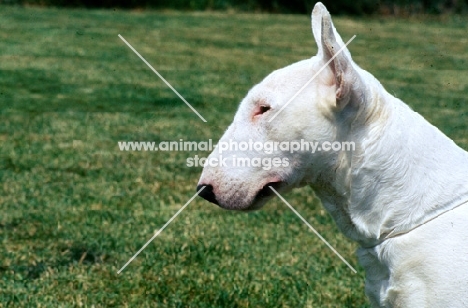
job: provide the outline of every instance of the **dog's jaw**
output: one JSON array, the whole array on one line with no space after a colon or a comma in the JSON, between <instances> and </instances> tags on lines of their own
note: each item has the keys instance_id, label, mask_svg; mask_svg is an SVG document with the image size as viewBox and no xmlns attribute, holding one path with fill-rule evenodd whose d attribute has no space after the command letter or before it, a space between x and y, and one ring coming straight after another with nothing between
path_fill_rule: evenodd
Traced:
<instances>
[{"instance_id":1,"label":"dog's jaw","mask_svg":"<svg viewBox=\"0 0 468 308\"><path fill-rule=\"evenodd\" d=\"M274 188L277 192L284 192L287 185L279 176L272 174L268 175L265 179L260 179L252 181L242 177L242 173L238 173L240 177L238 178L231 177L227 178L222 169L214 168L207 168L204 171L197 186L197 191L200 191L200 196L226 210L249 211L257 210L261 208L275 195L273 191L270 187ZM199 190L204 186L203 190Z\"/></svg>"}]
</instances>

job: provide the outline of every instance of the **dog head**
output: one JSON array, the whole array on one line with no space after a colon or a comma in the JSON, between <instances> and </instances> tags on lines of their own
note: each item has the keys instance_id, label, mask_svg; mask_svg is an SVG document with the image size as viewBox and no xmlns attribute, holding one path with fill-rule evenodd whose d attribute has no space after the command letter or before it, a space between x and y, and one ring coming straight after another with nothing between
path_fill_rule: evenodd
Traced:
<instances>
[{"instance_id":1,"label":"dog head","mask_svg":"<svg viewBox=\"0 0 468 308\"><path fill-rule=\"evenodd\" d=\"M270 186L280 192L285 192L293 188L315 183L346 162L346 154L341 151L304 151L305 143L312 142L319 147L325 142L332 143L345 140L346 125L349 125L350 119L358 110L356 105L363 93L357 67L352 60L350 54L333 25L330 15L322 3L317 3L312 13L312 31L318 46L317 56L296 63L273 72L259 84L253 87L242 101L232 123L220 140L216 148L209 156L198 184L197 190L205 186L199 195L225 209L242 210L254 210L260 208L274 194ZM293 142L295 150L298 143L302 145L302 150L293 151Z\"/></svg>"}]
</instances>

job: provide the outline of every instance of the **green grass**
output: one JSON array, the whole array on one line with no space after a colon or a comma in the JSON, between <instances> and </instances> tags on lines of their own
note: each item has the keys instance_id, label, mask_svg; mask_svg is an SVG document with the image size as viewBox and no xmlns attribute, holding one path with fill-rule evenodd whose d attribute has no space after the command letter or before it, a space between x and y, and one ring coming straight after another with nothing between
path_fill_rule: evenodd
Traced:
<instances>
[{"instance_id":1,"label":"green grass","mask_svg":"<svg viewBox=\"0 0 468 308\"><path fill-rule=\"evenodd\" d=\"M209 153L165 152L120 152L116 143L121 140L217 140L231 121L238 104L249 88L273 70L313 55L316 51L307 16L81 10L67 10L0 6L0 174L0 307L264 307L367 307L362 271L354 254L356 245L341 235L310 189L302 189L285 196L359 272L354 274L278 200L273 200L263 211L246 214L223 211L198 198L118 276L117 271L193 194L201 169L185 167L185 158ZM345 40L357 34L350 48L357 62L375 75L390 92L400 97L463 147L468 148L467 128L468 118L468 66L466 25L462 19L452 17L445 19L416 19L412 20L335 18L336 25ZM155 76L118 37L119 32L209 121L204 123Z\"/></svg>"}]
</instances>

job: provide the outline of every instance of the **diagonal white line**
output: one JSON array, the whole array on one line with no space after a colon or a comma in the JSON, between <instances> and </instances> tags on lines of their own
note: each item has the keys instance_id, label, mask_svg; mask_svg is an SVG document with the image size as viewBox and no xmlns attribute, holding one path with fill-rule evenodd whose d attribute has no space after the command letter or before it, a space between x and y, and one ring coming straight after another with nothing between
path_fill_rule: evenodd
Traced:
<instances>
[{"instance_id":1,"label":"diagonal white line","mask_svg":"<svg viewBox=\"0 0 468 308\"><path fill-rule=\"evenodd\" d=\"M358 273L357 272L340 254L322 237L305 219L287 202L273 187L269 186L269 187L288 207L306 224L323 242L341 259L354 273Z\"/></svg>"},{"instance_id":2,"label":"diagonal white line","mask_svg":"<svg viewBox=\"0 0 468 308\"><path fill-rule=\"evenodd\" d=\"M207 122L198 112L195 108L182 97L169 83L163 76L148 63L134 48L119 34L118 35L118 36L135 54L153 71L170 89L199 117L203 122Z\"/></svg>"},{"instance_id":3,"label":"diagonal white line","mask_svg":"<svg viewBox=\"0 0 468 308\"><path fill-rule=\"evenodd\" d=\"M133 257L129 259L129 261L116 273L119 274L137 257L154 239L172 222L190 203L195 198L199 195L199 193L207 186L203 186L200 190L198 190L194 196L187 201L187 202L165 225L155 233L151 239L144 245L142 247Z\"/></svg>"},{"instance_id":4,"label":"diagonal white line","mask_svg":"<svg viewBox=\"0 0 468 308\"><path fill-rule=\"evenodd\" d=\"M330 62L344 50L347 46L356 36L357 35L354 35L331 59L324 65L321 67L319 71L315 73L311 79L299 89L273 117L268 120L268 122L270 122L287 107L290 102L295 98L312 82L321 71L327 67Z\"/></svg>"}]
</instances>

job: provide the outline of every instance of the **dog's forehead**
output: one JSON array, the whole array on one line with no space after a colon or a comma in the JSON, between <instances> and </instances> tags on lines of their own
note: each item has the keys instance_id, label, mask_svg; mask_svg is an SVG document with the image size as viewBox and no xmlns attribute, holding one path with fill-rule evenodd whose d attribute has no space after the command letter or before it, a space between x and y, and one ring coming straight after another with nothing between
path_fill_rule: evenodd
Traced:
<instances>
[{"instance_id":1,"label":"dog's forehead","mask_svg":"<svg viewBox=\"0 0 468 308\"><path fill-rule=\"evenodd\" d=\"M317 69L318 59L315 57L309 59L303 60L274 71L270 74L261 82L252 88L247 95L245 103L250 106L263 105L274 105L283 101L286 97L290 97L299 91L313 76Z\"/></svg>"}]
</instances>

